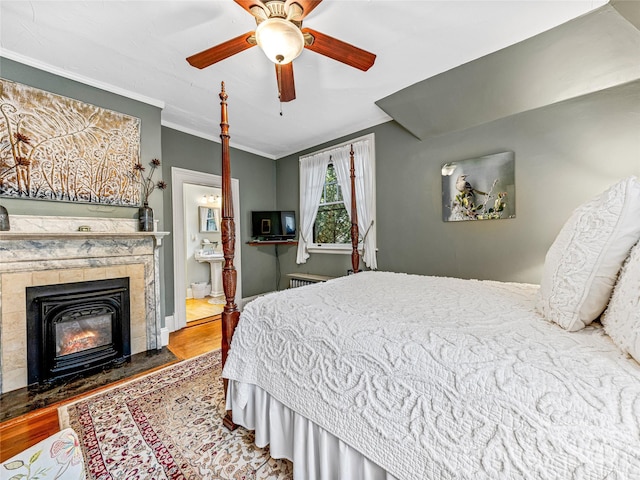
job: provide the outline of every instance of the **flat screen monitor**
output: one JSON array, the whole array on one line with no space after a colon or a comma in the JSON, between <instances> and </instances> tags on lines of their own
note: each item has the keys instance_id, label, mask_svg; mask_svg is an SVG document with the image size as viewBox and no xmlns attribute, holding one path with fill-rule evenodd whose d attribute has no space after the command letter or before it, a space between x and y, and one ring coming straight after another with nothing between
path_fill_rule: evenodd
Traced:
<instances>
[{"instance_id":1,"label":"flat screen monitor","mask_svg":"<svg viewBox=\"0 0 640 480\"><path fill-rule=\"evenodd\" d=\"M297 229L295 211L252 211L252 235L255 239L262 240L287 240L295 238Z\"/></svg>"}]
</instances>

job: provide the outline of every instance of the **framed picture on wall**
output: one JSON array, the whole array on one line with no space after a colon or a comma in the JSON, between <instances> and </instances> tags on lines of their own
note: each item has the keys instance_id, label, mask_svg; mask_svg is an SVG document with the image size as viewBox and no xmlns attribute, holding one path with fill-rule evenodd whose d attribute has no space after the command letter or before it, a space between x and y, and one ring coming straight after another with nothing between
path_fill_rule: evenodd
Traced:
<instances>
[{"instance_id":1,"label":"framed picture on wall","mask_svg":"<svg viewBox=\"0 0 640 480\"><path fill-rule=\"evenodd\" d=\"M490 220L515 218L515 167L514 152L508 151L444 164L441 168L442 184L442 215L444 221L459 221Z\"/></svg>"}]
</instances>

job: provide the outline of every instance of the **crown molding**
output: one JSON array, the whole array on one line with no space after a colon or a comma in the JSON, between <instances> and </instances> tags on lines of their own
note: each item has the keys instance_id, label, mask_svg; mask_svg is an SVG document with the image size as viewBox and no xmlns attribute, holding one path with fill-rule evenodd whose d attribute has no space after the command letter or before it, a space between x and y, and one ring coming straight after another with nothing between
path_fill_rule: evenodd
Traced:
<instances>
[{"instance_id":1,"label":"crown molding","mask_svg":"<svg viewBox=\"0 0 640 480\"><path fill-rule=\"evenodd\" d=\"M11 51L6 49L0 48L0 56L50 73L97 88L147 104L163 109L165 105L164 101L145 96L104 82L59 68L46 63Z\"/></svg>"},{"instance_id":2,"label":"crown molding","mask_svg":"<svg viewBox=\"0 0 640 480\"><path fill-rule=\"evenodd\" d=\"M191 135L211 141L216 143L220 143L220 138L214 135L206 134L197 130L183 126L173 122L162 120L161 122L162 126L169 128ZM277 160L278 157L258 150L231 142L230 143L230 147L273 160Z\"/></svg>"}]
</instances>

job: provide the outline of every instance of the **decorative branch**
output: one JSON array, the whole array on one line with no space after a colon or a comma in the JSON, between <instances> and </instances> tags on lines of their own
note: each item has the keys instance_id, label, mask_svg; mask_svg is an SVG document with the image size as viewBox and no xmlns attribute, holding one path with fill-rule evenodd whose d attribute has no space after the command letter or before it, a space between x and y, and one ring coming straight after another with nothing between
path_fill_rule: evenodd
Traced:
<instances>
[{"instance_id":1,"label":"decorative branch","mask_svg":"<svg viewBox=\"0 0 640 480\"><path fill-rule=\"evenodd\" d=\"M142 203L147 204L151 193L157 188L163 190L167 188L167 184L162 179L154 183L152 178L156 169L161 165L160 159L154 158L149 164L151 168L146 178L143 174L145 167L140 163L134 164L134 175L136 180L140 183L142 191Z\"/></svg>"}]
</instances>

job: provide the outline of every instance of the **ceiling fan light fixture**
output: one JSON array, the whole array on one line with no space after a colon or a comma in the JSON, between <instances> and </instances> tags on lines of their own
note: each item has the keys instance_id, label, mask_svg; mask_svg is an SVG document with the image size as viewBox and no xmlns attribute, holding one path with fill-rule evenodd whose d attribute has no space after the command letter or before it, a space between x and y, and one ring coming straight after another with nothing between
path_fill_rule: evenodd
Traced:
<instances>
[{"instance_id":1,"label":"ceiling fan light fixture","mask_svg":"<svg viewBox=\"0 0 640 480\"><path fill-rule=\"evenodd\" d=\"M299 56L304 48L304 37L300 29L293 23L285 19L276 17L261 22L257 27L255 31L255 35L256 41L267 57L275 64L285 64L289 63Z\"/></svg>"}]
</instances>

